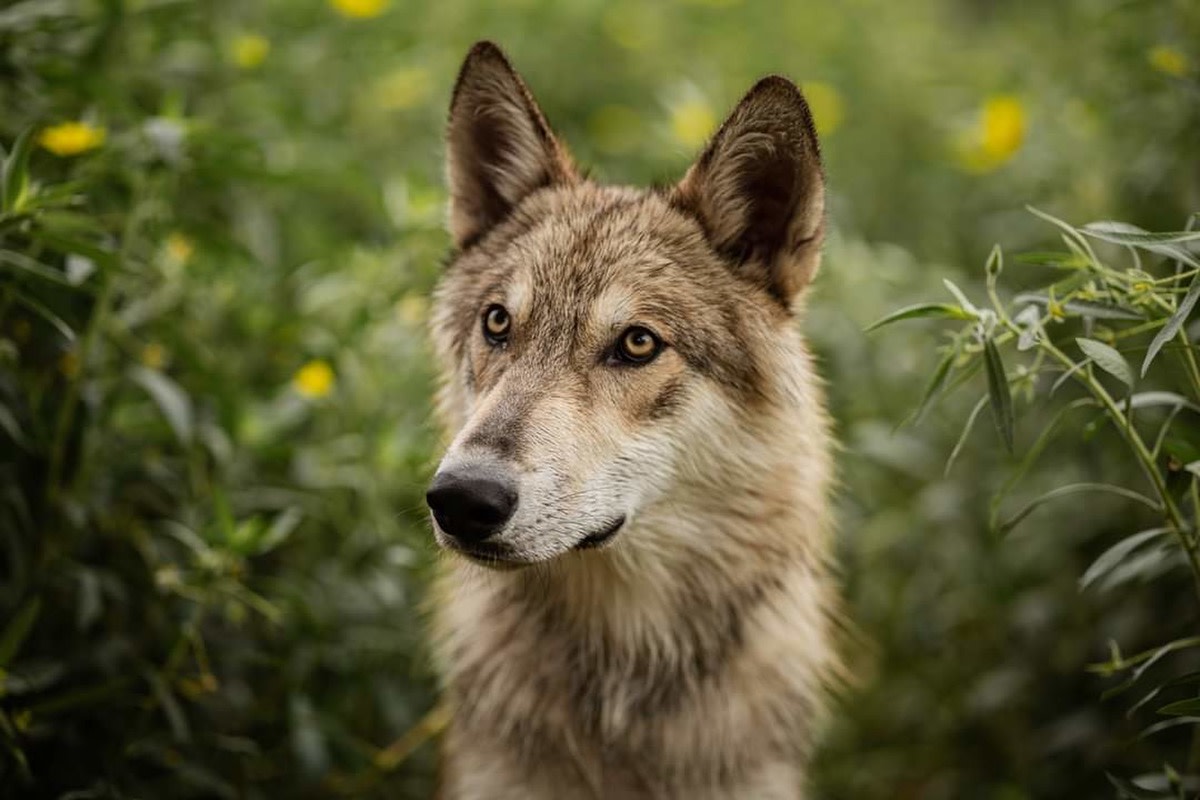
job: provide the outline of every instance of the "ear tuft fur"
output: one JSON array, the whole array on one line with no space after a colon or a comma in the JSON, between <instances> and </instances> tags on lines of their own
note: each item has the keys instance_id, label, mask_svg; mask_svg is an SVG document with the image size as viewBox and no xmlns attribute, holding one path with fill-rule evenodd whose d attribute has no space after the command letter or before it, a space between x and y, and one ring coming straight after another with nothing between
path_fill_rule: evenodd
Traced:
<instances>
[{"instance_id":1,"label":"ear tuft fur","mask_svg":"<svg viewBox=\"0 0 1200 800\"><path fill-rule=\"evenodd\" d=\"M446 135L447 144L446 167L450 194L449 229L458 248L466 247L506 217L525 196L542 187L577 180L575 170L564 147L558 141L525 84L496 44L483 40L472 47L463 64L453 93Z\"/></svg>"},{"instance_id":2,"label":"ear tuft fur","mask_svg":"<svg viewBox=\"0 0 1200 800\"><path fill-rule=\"evenodd\" d=\"M763 286L789 308L812 279L818 266L824 229L824 179L817 136L810 111L798 87L780 75L763 78L746 94L674 191L673 201L699 218L714 248L736 265L740 273Z\"/></svg>"}]
</instances>

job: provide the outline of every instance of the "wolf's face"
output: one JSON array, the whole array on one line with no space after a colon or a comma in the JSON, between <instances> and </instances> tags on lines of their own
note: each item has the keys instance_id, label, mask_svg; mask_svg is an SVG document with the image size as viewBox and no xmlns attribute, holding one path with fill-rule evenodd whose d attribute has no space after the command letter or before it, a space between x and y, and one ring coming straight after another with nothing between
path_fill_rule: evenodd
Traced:
<instances>
[{"instance_id":1,"label":"wolf's face","mask_svg":"<svg viewBox=\"0 0 1200 800\"><path fill-rule=\"evenodd\" d=\"M580 178L520 79L494 45L481 44L468 56L454 94L448 132L451 231L457 248L437 293L433 332L445 373L441 407L454 436L427 494L439 543L484 564L510 566L544 561L570 551L603 547L626 532L635 537L636 521L682 482L703 483L727 461L752 457L740 437L749 427L748 419L783 390L771 378L775 352L786 345L797 299L817 268L823 217L823 185L812 119L797 89L783 78L767 78L751 90L678 186L663 191L603 187Z\"/></svg>"}]
</instances>

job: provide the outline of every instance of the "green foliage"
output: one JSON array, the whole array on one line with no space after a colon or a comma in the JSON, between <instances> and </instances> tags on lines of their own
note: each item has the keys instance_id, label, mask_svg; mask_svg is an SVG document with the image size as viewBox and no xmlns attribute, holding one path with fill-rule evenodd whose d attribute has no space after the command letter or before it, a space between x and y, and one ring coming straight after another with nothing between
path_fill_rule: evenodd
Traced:
<instances>
[{"instance_id":1,"label":"green foliage","mask_svg":"<svg viewBox=\"0 0 1200 800\"><path fill-rule=\"evenodd\" d=\"M1071 265L1067 273L1033 293L1019 293L1005 303L998 292L1000 255L995 250L986 267L988 307L979 309L957 290L958 305L942 316L970 319L945 348L955 359L952 368L965 369L975 360L984 361L992 408L1006 449L1013 449L1013 404L1010 390L1015 383L1028 404L1058 404L1061 409L1086 408L1096 416L1086 430L1088 436L1106 436L1140 468L1135 487L1091 482L1070 484L1048 490L1003 521L997 521L998 501L993 503L993 526L998 534L1009 534L1044 504L1084 493L1105 492L1148 507L1157 526L1124 535L1092 561L1079 580L1080 586L1135 591L1129 584L1173 581L1173 573L1190 572L1197 594L1172 610L1194 630L1200 587L1200 476L1186 467L1194 455L1200 397L1198 349L1184 329L1192 306L1190 286L1200 274L1200 261L1186 247L1200 238L1191 233L1149 233L1133 226L1106 222L1077 228L1041 212L1035 212L1060 228L1065 252L1048 255L1046 262ZM1113 639L1109 660L1088 667L1100 676L1125 679L1105 692L1105 698L1136 690L1141 696L1128 710L1129 719L1144 719L1139 737L1156 737L1156 743L1192 728L1190 744L1182 750L1168 741L1159 745L1164 772L1124 779L1108 775L1122 796L1184 798L1200 779L1194 751L1200 742L1200 701L1195 696L1193 659L1168 658L1200 646L1196 636L1182 636L1127 657ZM1030 455L1003 489L1006 494L1045 451L1046 443L1060 432L1056 415L1046 425ZM1124 247L1131 261L1124 268L1100 257L1091 243L1092 238ZM1150 372L1153 357L1164 347L1163 330L1171 331L1170 363ZM1010 347L1021 364L1011 378L1001 364L1000 347ZM1137 378L1124 353L1146 352L1142 377ZM1082 397L1072 400L1056 391L1068 379L1079 386ZM1087 507L1077 501L1077 514L1087 516ZM1083 356L1072 356L1071 341Z\"/></svg>"},{"instance_id":2,"label":"green foliage","mask_svg":"<svg viewBox=\"0 0 1200 800\"><path fill-rule=\"evenodd\" d=\"M1168 762L1187 773L1197 658L1193 589L1168 507L1191 519L1197 464L1196 391L1179 365L1195 339L1187 321L1199 295L1194 232L1160 236L1112 222L1064 230L1065 246L988 264L983 289L965 269L996 239L1013 251L1046 244L1043 223L1012 209L1026 201L1073 219L1123 218L1161 230L1195 210L1198 14L1186 1L983 4L961 0L784 4L743 0L637 3L315 0L21 0L0 8L0 680L0 795L24 797L428 797L434 768L433 740L444 720L425 656L421 599L432 559L421 498L435 450L424 315L444 248L439 142L454 71L471 41L487 36L503 43L582 162L605 180L644 182L677 178L726 107L761 74L781 71L804 83L823 135L833 230L805 324L822 360L842 440L841 546L849 615L867 643L850 659L861 684L843 698L815 769L820 797L1053 797L1175 792L1178 774L1129 778ZM963 322L928 379L926 321L862 329L907 303L887 321L925 317ZM1130 451L1129 429L1139 433L1175 506L1168 506ZM1125 705L1095 702L1104 676L1145 695ZM968 302L1002 280L1019 291L1008 306ZM985 412L1021 459L1015 464L976 421ZM1108 250L1140 253L1134 271L1116 268ZM1140 371L1134 392L1110 372L1124 363ZM1080 350L1076 338L1115 348L1121 360ZM1044 351L1052 340L1072 367Z\"/></svg>"}]
</instances>

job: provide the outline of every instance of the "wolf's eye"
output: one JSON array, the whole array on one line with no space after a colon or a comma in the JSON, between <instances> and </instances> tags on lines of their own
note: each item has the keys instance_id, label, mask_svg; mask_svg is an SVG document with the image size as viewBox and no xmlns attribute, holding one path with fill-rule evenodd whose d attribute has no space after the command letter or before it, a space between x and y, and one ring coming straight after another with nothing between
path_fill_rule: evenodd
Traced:
<instances>
[{"instance_id":1,"label":"wolf's eye","mask_svg":"<svg viewBox=\"0 0 1200 800\"><path fill-rule=\"evenodd\" d=\"M499 344L507 339L511 326L511 317L505 308L498 304L493 304L486 309L483 318L483 332L486 339L493 344Z\"/></svg>"},{"instance_id":2,"label":"wolf's eye","mask_svg":"<svg viewBox=\"0 0 1200 800\"><path fill-rule=\"evenodd\" d=\"M663 346L662 341L652 332L646 328L638 326L628 328L622 333L616 344L615 351L616 358L620 361L632 364L645 364L653 360L659 353Z\"/></svg>"}]
</instances>

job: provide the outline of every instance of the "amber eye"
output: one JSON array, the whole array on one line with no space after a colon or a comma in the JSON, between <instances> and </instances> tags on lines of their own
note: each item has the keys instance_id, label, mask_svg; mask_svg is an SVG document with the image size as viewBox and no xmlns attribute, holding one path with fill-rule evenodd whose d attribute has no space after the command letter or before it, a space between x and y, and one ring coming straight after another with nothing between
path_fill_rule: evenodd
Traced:
<instances>
[{"instance_id":1,"label":"amber eye","mask_svg":"<svg viewBox=\"0 0 1200 800\"><path fill-rule=\"evenodd\" d=\"M643 327L635 326L629 328L622 333L616 345L615 354L618 360L633 364L644 364L653 360L659 353L663 346L661 341L653 332Z\"/></svg>"},{"instance_id":2,"label":"amber eye","mask_svg":"<svg viewBox=\"0 0 1200 800\"><path fill-rule=\"evenodd\" d=\"M511 317L505 308L497 303L487 307L483 317L483 332L486 338L495 345L507 339L511 326Z\"/></svg>"}]
</instances>

